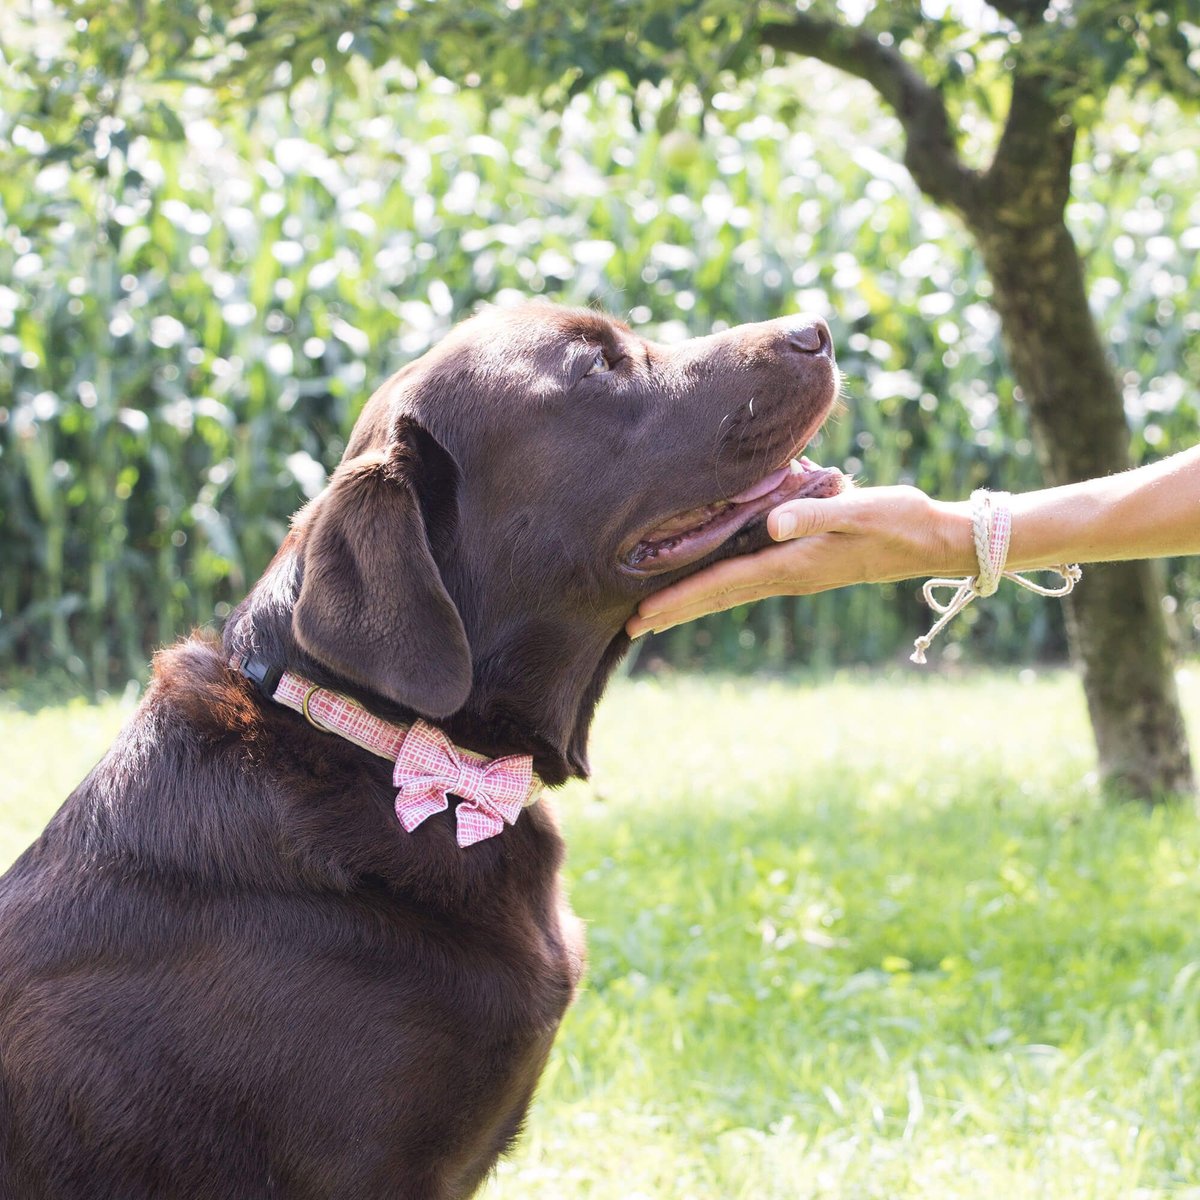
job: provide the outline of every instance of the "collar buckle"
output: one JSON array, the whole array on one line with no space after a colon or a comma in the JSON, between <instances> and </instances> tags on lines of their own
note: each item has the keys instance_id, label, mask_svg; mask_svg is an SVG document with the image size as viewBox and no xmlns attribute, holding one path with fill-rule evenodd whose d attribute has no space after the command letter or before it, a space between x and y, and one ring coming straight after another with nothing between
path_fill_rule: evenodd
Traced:
<instances>
[{"instance_id":1,"label":"collar buckle","mask_svg":"<svg viewBox=\"0 0 1200 1200\"><path fill-rule=\"evenodd\" d=\"M251 654L237 666L241 674L255 684L262 695L269 700L273 700L283 674L282 668L272 664L260 656Z\"/></svg>"}]
</instances>

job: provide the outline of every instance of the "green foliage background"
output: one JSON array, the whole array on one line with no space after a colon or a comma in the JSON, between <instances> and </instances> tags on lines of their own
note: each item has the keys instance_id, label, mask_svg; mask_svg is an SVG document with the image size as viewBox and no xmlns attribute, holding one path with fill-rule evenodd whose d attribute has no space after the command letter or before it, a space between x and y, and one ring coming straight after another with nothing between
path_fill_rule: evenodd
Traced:
<instances>
[{"instance_id":1,"label":"green foliage background","mask_svg":"<svg viewBox=\"0 0 1200 1200\"><path fill-rule=\"evenodd\" d=\"M219 109L207 92L175 89L134 132L118 115L79 125L75 141L52 142L11 103L0 128L0 436L0 673L62 669L100 688L141 672L150 648L228 611L264 566L294 512L337 460L356 413L374 386L480 303L536 294L567 303L597 303L661 340L811 308L829 318L845 377L846 408L812 453L875 483L908 480L943 498L962 498L976 485L1029 488L1039 479L1022 406L1006 372L986 281L960 229L922 199L896 159L900 135L869 89L815 64L796 64L704 97L644 82L632 97L608 82L547 112L517 98L499 104L433 75L396 66L307 82L248 111ZM1092 300L1123 376L1138 455L1156 455L1195 441L1200 374L1200 199L1200 129L1167 99L1115 95L1090 131L1075 177L1071 225L1087 256ZM900 654L928 619L911 584L770 601L651 641L646 654L676 662L747 666L887 660ZM1018 593L1000 595L958 624L944 654L1028 658L1062 653L1059 607ZM1200 627L1200 575L1175 563L1170 584L1181 637ZM4 82L10 101L28 84L10 70Z\"/></svg>"}]
</instances>

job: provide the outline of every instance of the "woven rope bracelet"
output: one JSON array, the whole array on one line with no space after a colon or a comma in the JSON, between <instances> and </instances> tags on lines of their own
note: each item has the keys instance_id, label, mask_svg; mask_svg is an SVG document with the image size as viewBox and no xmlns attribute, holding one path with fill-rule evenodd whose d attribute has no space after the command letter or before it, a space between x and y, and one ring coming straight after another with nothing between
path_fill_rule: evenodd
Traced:
<instances>
[{"instance_id":1,"label":"woven rope bracelet","mask_svg":"<svg viewBox=\"0 0 1200 1200\"><path fill-rule=\"evenodd\" d=\"M1047 597L1060 597L1071 593L1082 574L1079 566L1065 564L1044 568L1059 575L1063 582L1057 587L1043 587L1019 573L1005 569L1011 534L1012 521L1009 493L979 489L972 493L972 529L979 574L957 579L937 578L926 581L922 589L924 600L940 616L928 633L916 639L910 661L919 664L926 663L926 651L945 626L977 597L986 597L995 593L1002 579L1007 578L1035 594ZM940 588L953 588L955 593L944 605L933 593Z\"/></svg>"}]
</instances>

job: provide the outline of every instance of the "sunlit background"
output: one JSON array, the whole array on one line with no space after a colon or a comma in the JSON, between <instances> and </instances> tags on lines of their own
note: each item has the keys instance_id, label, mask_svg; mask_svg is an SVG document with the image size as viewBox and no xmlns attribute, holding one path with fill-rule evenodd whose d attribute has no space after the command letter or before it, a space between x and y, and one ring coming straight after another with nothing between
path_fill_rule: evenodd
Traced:
<instances>
[{"instance_id":1,"label":"sunlit background","mask_svg":"<svg viewBox=\"0 0 1200 1200\"><path fill-rule=\"evenodd\" d=\"M144 672L148 651L198 623L219 622L265 565L294 509L320 489L371 389L479 305L535 296L604 307L661 341L806 309L828 317L845 379L845 408L811 453L872 483L912 481L941 498L962 498L980 483L1019 489L1039 481L1024 408L1004 364L986 277L956 219L925 201L901 165L900 128L868 86L813 62L779 66L706 97L666 82L627 93L610 81L550 112L518 97L499 104L429 71L389 65L332 86L319 59L296 89L245 108L221 107L207 89L179 88L154 101L163 137L131 136L119 117L90 131L95 175L62 160L0 177L0 671L58 673L104 689ZM1069 222L1087 261L1092 305L1119 365L1138 458L1195 440L1199 370L1200 126L1162 93L1134 99L1116 92L1078 152ZM912 585L768 602L652 640L640 663L732 667L895 660L927 619ZM1065 653L1060 609L1013 589L951 626L942 659L1055 659ZM1177 632L1195 645L1200 619L1200 571L1174 563L1167 603ZM49 149L38 131L0 120L0 151L27 161ZM965 157L978 158L995 134L990 116L975 106L961 112Z\"/></svg>"}]
</instances>

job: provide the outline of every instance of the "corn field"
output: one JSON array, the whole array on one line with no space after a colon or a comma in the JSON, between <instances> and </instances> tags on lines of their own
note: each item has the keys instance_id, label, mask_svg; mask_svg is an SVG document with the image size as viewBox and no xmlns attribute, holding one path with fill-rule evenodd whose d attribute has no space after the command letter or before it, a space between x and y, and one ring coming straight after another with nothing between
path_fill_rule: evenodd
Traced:
<instances>
[{"instance_id":1,"label":"corn field","mask_svg":"<svg viewBox=\"0 0 1200 1200\"><path fill-rule=\"evenodd\" d=\"M322 487L360 407L376 384L481 303L535 294L571 304L599 304L661 341L805 309L828 317L845 377L845 408L810 454L875 483L910 481L943 498L962 498L980 483L1019 490L1039 481L1022 404L1007 374L986 278L953 220L924 202L897 161L898 131L860 89L822 68L774 69L659 132L667 90L642 87L632 98L605 84L550 114L518 100L490 108L446 81L399 71L383 96L335 96L317 80L260 106L252 120L227 118L206 99L183 92L175 138L108 136L100 171L77 170L8 116L0 121L0 464L0 676L60 675L102 690L144 673L148 653L194 625L219 623L264 567L296 507ZM1165 103L1123 102L1096 129L1080 157L1070 221L1088 257L1091 297L1122 375L1138 458L1194 443L1200 402L1200 132ZM731 667L880 662L899 655L928 619L911 584L773 600L652 639L641 661ZM1007 590L952 627L945 655L1015 659L1061 656L1064 644L1059 606ZM1200 571L1171 563L1169 601L1183 640L1200 628ZM820 114L796 96L821 96Z\"/></svg>"}]
</instances>

